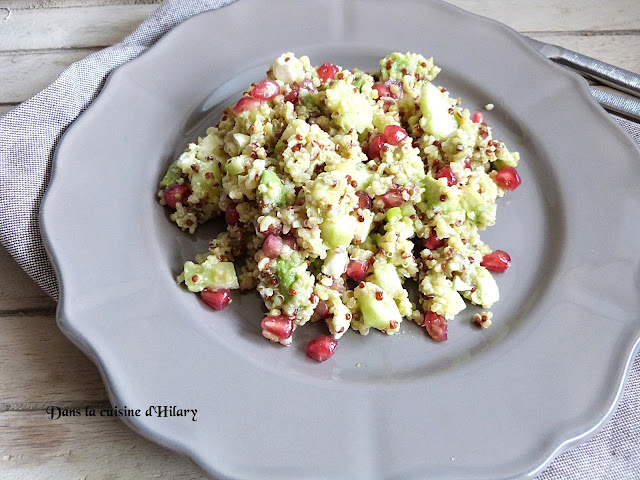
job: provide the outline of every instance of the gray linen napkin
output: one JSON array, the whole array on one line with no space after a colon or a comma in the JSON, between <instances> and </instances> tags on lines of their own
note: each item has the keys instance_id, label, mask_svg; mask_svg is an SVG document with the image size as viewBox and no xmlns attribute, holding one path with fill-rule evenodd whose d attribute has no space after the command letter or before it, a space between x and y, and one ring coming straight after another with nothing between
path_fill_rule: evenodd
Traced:
<instances>
[{"instance_id":1,"label":"gray linen napkin","mask_svg":"<svg viewBox=\"0 0 640 480\"><path fill-rule=\"evenodd\" d=\"M97 96L109 72L142 53L173 27L193 15L229 4L236 0L166 0L162 6L152 14L130 35L118 44L95 53L67 68L52 85L4 115L0 117L0 223L0 241L26 272L54 299L58 299L58 288L54 272L43 247L38 226L38 213L41 200L48 183L54 150L62 134ZM602 431L588 442L561 455L538 476L537 480L614 480L637 479L640 471L640 354L635 361L620 404L612 419ZM615 116L615 118L640 145L640 125Z\"/></svg>"}]
</instances>

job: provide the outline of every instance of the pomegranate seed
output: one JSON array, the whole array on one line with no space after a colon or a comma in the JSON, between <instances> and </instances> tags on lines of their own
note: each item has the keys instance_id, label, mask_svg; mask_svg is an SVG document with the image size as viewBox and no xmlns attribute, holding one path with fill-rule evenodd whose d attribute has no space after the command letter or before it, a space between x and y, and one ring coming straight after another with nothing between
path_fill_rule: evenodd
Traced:
<instances>
[{"instance_id":1,"label":"pomegranate seed","mask_svg":"<svg viewBox=\"0 0 640 480\"><path fill-rule=\"evenodd\" d=\"M365 191L361 190L360 190L355 192L355 193L358 198L358 205L360 209L370 209L372 204L372 202L371 198Z\"/></svg>"},{"instance_id":2,"label":"pomegranate seed","mask_svg":"<svg viewBox=\"0 0 640 480\"><path fill-rule=\"evenodd\" d=\"M464 163L464 168L467 169L472 169L471 163L470 159L466 159Z\"/></svg>"},{"instance_id":3,"label":"pomegranate seed","mask_svg":"<svg viewBox=\"0 0 640 480\"><path fill-rule=\"evenodd\" d=\"M429 310L425 315L424 325L426 329L429 334L434 340L439 342L446 341L448 337L448 329L447 320L442 316L435 313Z\"/></svg>"},{"instance_id":4,"label":"pomegranate seed","mask_svg":"<svg viewBox=\"0 0 640 480\"><path fill-rule=\"evenodd\" d=\"M266 79L255 85L251 91L251 96L257 99L262 100L269 100L277 96L280 92L280 86L274 80Z\"/></svg>"},{"instance_id":5,"label":"pomegranate seed","mask_svg":"<svg viewBox=\"0 0 640 480\"><path fill-rule=\"evenodd\" d=\"M378 98L389 97L391 96L391 94L388 86L381 82L377 82L373 84L372 88L378 91Z\"/></svg>"},{"instance_id":6,"label":"pomegranate seed","mask_svg":"<svg viewBox=\"0 0 640 480\"><path fill-rule=\"evenodd\" d=\"M386 81L385 80L384 84L388 89L392 98L397 99L403 96L404 92L403 90L403 86L402 82L399 81L394 79L390 79ZM395 94L394 92L395 88L393 89L392 90L391 85L395 85L398 90Z\"/></svg>"},{"instance_id":7,"label":"pomegranate seed","mask_svg":"<svg viewBox=\"0 0 640 480\"><path fill-rule=\"evenodd\" d=\"M262 329L272 336L282 340L289 338L291 336L293 329L292 319L287 316L282 315L278 316L267 316L262 320L261 325Z\"/></svg>"},{"instance_id":8,"label":"pomegranate seed","mask_svg":"<svg viewBox=\"0 0 640 480\"><path fill-rule=\"evenodd\" d=\"M293 84L292 86L291 84L291 91L285 95L284 100L293 104L297 104L299 97L299 87L297 84Z\"/></svg>"},{"instance_id":9,"label":"pomegranate seed","mask_svg":"<svg viewBox=\"0 0 640 480\"><path fill-rule=\"evenodd\" d=\"M438 171L434 177L436 179L442 178L446 178L448 186L452 186L458 184L458 178L449 165L447 165L438 170Z\"/></svg>"},{"instance_id":10,"label":"pomegranate seed","mask_svg":"<svg viewBox=\"0 0 640 480\"><path fill-rule=\"evenodd\" d=\"M401 127L397 125L387 125L384 130L384 135L388 144L393 145L399 145L402 141L408 137L406 130Z\"/></svg>"},{"instance_id":11,"label":"pomegranate seed","mask_svg":"<svg viewBox=\"0 0 640 480\"><path fill-rule=\"evenodd\" d=\"M333 355L337 346L337 340L331 336L322 336L311 340L307 345L306 350L307 356L319 362L325 361Z\"/></svg>"},{"instance_id":12,"label":"pomegranate seed","mask_svg":"<svg viewBox=\"0 0 640 480\"><path fill-rule=\"evenodd\" d=\"M233 108L233 113L238 114L243 113L241 112L252 110L256 108L260 105L261 101L256 98L248 96L243 96L236 104Z\"/></svg>"},{"instance_id":13,"label":"pomegranate seed","mask_svg":"<svg viewBox=\"0 0 640 480\"><path fill-rule=\"evenodd\" d=\"M230 302L231 298L229 289L223 289L213 290L207 287L208 288L203 289L200 294L202 299L205 303L211 307L216 310L221 310L225 308Z\"/></svg>"},{"instance_id":14,"label":"pomegranate seed","mask_svg":"<svg viewBox=\"0 0 640 480\"><path fill-rule=\"evenodd\" d=\"M333 64L329 63L325 63L317 68L317 73L322 83L324 83L330 80L333 80L335 76L339 70L337 66Z\"/></svg>"},{"instance_id":15,"label":"pomegranate seed","mask_svg":"<svg viewBox=\"0 0 640 480\"><path fill-rule=\"evenodd\" d=\"M484 123L485 121L484 115L482 112L476 111L470 116L472 122L475 123Z\"/></svg>"},{"instance_id":16,"label":"pomegranate seed","mask_svg":"<svg viewBox=\"0 0 640 480\"><path fill-rule=\"evenodd\" d=\"M521 179L517 171L514 167L509 166L505 166L498 170L494 178L495 183L500 187L506 189L511 190L515 190L521 183Z\"/></svg>"},{"instance_id":17,"label":"pomegranate seed","mask_svg":"<svg viewBox=\"0 0 640 480\"><path fill-rule=\"evenodd\" d=\"M484 256L481 265L485 267L486 269L497 272L504 272L510 267L511 263L511 259L508 253L501 250L496 250Z\"/></svg>"},{"instance_id":18,"label":"pomegranate seed","mask_svg":"<svg viewBox=\"0 0 640 480\"><path fill-rule=\"evenodd\" d=\"M164 192L164 198L167 205L171 208L176 208L176 205L178 202L183 203L187 200L191 192L189 185L183 184L177 185L172 185L166 188Z\"/></svg>"},{"instance_id":19,"label":"pomegranate seed","mask_svg":"<svg viewBox=\"0 0 640 480\"><path fill-rule=\"evenodd\" d=\"M435 230L432 230L428 238L422 240L424 247L430 250L434 250L444 245L446 239L441 239L436 236Z\"/></svg>"},{"instance_id":20,"label":"pomegranate seed","mask_svg":"<svg viewBox=\"0 0 640 480\"><path fill-rule=\"evenodd\" d=\"M403 199L401 191L397 189L391 189L380 197L383 202L387 208L399 207L406 201Z\"/></svg>"},{"instance_id":21,"label":"pomegranate seed","mask_svg":"<svg viewBox=\"0 0 640 480\"><path fill-rule=\"evenodd\" d=\"M369 266L368 262L365 260L350 260L347 267L346 272L347 276L357 282L363 281L366 277Z\"/></svg>"},{"instance_id":22,"label":"pomegranate seed","mask_svg":"<svg viewBox=\"0 0 640 480\"><path fill-rule=\"evenodd\" d=\"M315 309L315 313L322 319L325 319L329 317L330 313L330 308L328 304L325 300L319 300L318 304Z\"/></svg>"},{"instance_id":23,"label":"pomegranate seed","mask_svg":"<svg viewBox=\"0 0 640 480\"><path fill-rule=\"evenodd\" d=\"M298 102L299 98L300 90L306 90L309 92L316 92L317 89L310 78L306 78L300 82L291 85L291 91L285 96L285 100L294 104Z\"/></svg>"},{"instance_id":24,"label":"pomegranate seed","mask_svg":"<svg viewBox=\"0 0 640 480\"><path fill-rule=\"evenodd\" d=\"M273 235L269 235L263 243L262 248L263 253L269 258L273 259L278 257L282 249L283 245L283 241L279 236Z\"/></svg>"},{"instance_id":25,"label":"pomegranate seed","mask_svg":"<svg viewBox=\"0 0 640 480\"><path fill-rule=\"evenodd\" d=\"M367 154L368 158L371 159L380 158L380 153L382 148L385 143L385 139L384 135L380 134L376 134L371 138Z\"/></svg>"},{"instance_id":26,"label":"pomegranate seed","mask_svg":"<svg viewBox=\"0 0 640 480\"><path fill-rule=\"evenodd\" d=\"M293 235L289 234L282 236L282 243L288 245L294 251L297 247L297 243L296 239Z\"/></svg>"},{"instance_id":27,"label":"pomegranate seed","mask_svg":"<svg viewBox=\"0 0 640 480\"><path fill-rule=\"evenodd\" d=\"M239 215L236 208L236 205L232 203L233 204L230 204L225 213L225 220L228 225L232 226L236 225L239 221Z\"/></svg>"}]
</instances>

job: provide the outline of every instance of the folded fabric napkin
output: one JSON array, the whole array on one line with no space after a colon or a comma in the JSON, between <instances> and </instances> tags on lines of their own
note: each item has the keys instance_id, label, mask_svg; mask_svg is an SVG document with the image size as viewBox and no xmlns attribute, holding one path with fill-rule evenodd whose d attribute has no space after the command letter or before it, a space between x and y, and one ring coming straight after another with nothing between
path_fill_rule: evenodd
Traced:
<instances>
[{"instance_id":1,"label":"folded fabric napkin","mask_svg":"<svg viewBox=\"0 0 640 480\"><path fill-rule=\"evenodd\" d=\"M118 44L95 53L67 68L52 85L4 115L0 119L0 219L0 241L26 272L54 299L58 299L58 288L54 272L43 247L38 224L38 213L41 200L48 184L54 150L62 134L97 96L108 74L114 69L144 52L173 27L193 15L230 4L235 0L168 0L152 14L130 35ZM640 468L640 355L635 361L620 404L613 418L601 432L590 441L560 456L538 476L539 480L636 479ZM615 118L640 145L640 125L619 117Z\"/></svg>"}]
</instances>

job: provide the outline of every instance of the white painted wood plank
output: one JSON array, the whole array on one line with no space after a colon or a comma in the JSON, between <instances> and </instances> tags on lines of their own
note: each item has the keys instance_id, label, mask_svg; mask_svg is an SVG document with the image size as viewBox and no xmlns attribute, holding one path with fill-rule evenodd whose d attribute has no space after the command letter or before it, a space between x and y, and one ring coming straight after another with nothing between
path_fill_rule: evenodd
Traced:
<instances>
[{"instance_id":1,"label":"white painted wood plank","mask_svg":"<svg viewBox=\"0 0 640 480\"><path fill-rule=\"evenodd\" d=\"M36 316L32 315L0 316L0 398L0 411L6 409L31 408L35 405L66 403L106 403L108 397L97 369L89 359L67 339L57 327L54 314Z\"/></svg>"},{"instance_id":2,"label":"white painted wood plank","mask_svg":"<svg viewBox=\"0 0 640 480\"><path fill-rule=\"evenodd\" d=\"M35 284L8 253L4 247L0 246L0 312L12 311L29 308L55 308L55 302ZM0 106L0 114L4 113Z\"/></svg>"},{"instance_id":3,"label":"white painted wood plank","mask_svg":"<svg viewBox=\"0 0 640 480\"><path fill-rule=\"evenodd\" d=\"M566 48L640 74L640 31L637 35L591 35L581 36L561 34L539 34L531 35L531 37L546 42L562 46Z\"/></svg>"},{"instance_id":4,"label":"white painted wood plank","mask_svg":"<svg viewBox=\"0 0 640 480\"><path fill-rule=\"evenodd\" d=\"M591 31L640 29L640 11L638 0L618 0L614 1L588 0L573 1L569 0L551 0L523 1L517 2L510 0L447 0L448 2L466 10L494 19L506 24L519 31Z\"/></svg>"},{"instance_id":5,"label":"white painted wood plank","mask_svg":"<svg viewBox=\"0 0 640 480\"><path fill-rule=\"evenodd\" d=\"M10 17L0 24L0 51L89 47L109 46L120 41L130 33L152 12L156 9L158 5L116 5L110 6L83 8L65 8L18 10L12 11Z\"/></svg>"},{"instance_id":6,"label":"white painted wood plank","mask_svg":"<svg viewBox=\"0 0 640 480\"><path fill-rule=\"evenodd\" d=\"M127 5L160 4L164 0L3 0L0 5L3 7L14 9L41 8L56 8L81 7L112 5Z\"/></svg>"},{"instance_id":7,"label":"white painted wood plank","mask_svg":"<svg viewBox=\"0 0 640 480\"><path fill-rule=\"evenodd\" d=\"M50 420L44 411L10 411L0 413L0 478L7 480L56 480L60 479L127 480L148 480L154 478L182 480L203 480L207 478L198 467L186 458L156 445L131 431L119 419L111 417L62 417L57 420Z\"/></svg>"},{"instance_id":8,"label":"white painted wood plank","mask_svg":"<svg viewBox=\"0 0 640 480\"><path fill-rule=\"evenodd\" d=\"M0 25L0 51L35 49L89 47L111 45L125 37L150 13L157 8L157 4L137 5L112 5L70 8L69 2L64 2L65 8L14 9ZM495 0L491 2L476 0L454 0L450 3L503 22L520 31L591 31L640 29L640 9L636 0L620 0L608 3L606 17L602 13L602 2L598 0L586 0L578 7L569 2L542 1L535 4L525 3L515 5L508 0Z\"/></svg>"},{"instance_id":9,"label":"white painted wood plank","mask_svg":"<svg viewBox=\"0 0 640 480\"><path fill-rule=\"evenodd\" d=\"M0 103L14 103L26 100L53 82L62 71L72 63L87 56L95 50L88 49L68 50L6 54L0 55Z\"/></svg>"},{"instance_id":10,"label":"white painted wood plank","mask_svg":"<svg viewBox=\"0 0 640 480\"><path fill-rule=\"evenodd\" d=\"M640 29L640 11L637 0L618 0L611 2L604 2L600 0L582 0L578 2L571 1L541 0L534 2L515 2L511 0L449 0L449 2L462 8L503 22L517 29L531 31L592 30L596 31L618 29ZM7 0L2 2L2 6L14 9L29 8L119 5L159 4L162 0Z\"/></svg>"}]
</instances>

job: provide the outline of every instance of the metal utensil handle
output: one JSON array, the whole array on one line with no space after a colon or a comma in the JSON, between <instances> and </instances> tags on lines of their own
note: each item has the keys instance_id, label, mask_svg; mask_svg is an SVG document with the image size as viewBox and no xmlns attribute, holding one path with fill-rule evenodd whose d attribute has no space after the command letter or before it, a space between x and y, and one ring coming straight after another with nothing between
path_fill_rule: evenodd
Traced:
<instances>
[{"instance_id":1,"label":"metal utensil handle","mask_svg":"<svg viewBox=\"0 0 640 480\"><path fill-rule=\"evenodd\" d=\"M556 61L579 71L586 75L595 79L602 83L635 96L640 97L640 75L604 62L600 61L584 55L564 49L560 47L560 55L555 58Z\"/></svg>"},{"instance_id":2,"label":"metal utensil handle","mask_svg":"<svg viewBox=\"0 0 640 480\"><path fill-rule=\"evenodd\" d=\"M609 92L595 88L591 88L590 90L593 97L607 110L633 119L636 121L640 122L640 101L625 97Z\"/></svg>"}]
</instances>

